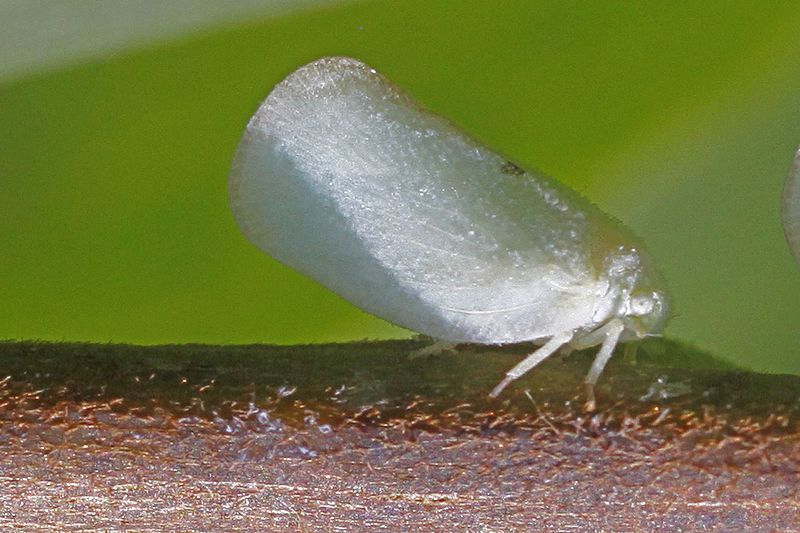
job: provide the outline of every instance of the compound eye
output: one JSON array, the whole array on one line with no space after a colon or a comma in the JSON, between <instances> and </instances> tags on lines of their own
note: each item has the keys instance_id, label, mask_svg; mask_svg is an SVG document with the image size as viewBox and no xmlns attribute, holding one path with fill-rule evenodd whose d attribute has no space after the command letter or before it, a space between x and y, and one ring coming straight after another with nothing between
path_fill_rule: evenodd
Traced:
<instances>
[{"instance_id":1,"label":"compound eye","mask_svg":"<svg viewBox=\"0 0 800 533\"><path fill-rule=\"evenodd\" d=\"M631 305L631 314L635 316L642 316L650 314L654 308L654 303L652 298L643 296L637 296L632 298Z\"/></svg>"}]
</instances>

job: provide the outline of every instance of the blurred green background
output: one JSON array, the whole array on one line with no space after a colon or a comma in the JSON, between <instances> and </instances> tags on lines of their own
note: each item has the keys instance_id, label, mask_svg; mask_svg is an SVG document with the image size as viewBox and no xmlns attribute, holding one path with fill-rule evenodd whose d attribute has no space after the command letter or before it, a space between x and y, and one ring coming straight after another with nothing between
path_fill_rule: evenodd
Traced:
<instances>
[{"instance_id":1,"label":"blurred green background","mask_svg":"<svg viewBox=\"0 0 800 533\"><path fill-rule=\"evenodd\" d=\"M292 13L262 14L87 62L0 79L0 338L168 343L300 343L404 336L410 334L365 314L319 286L260 253L240 236L227 206L226 179L232 153L250 115L276 82L298 66L324 55L351 55L370 63L426 105L510 157L570 184L626 223L648 243L673 292L676 314L666 333L756 370L800 373L800 274L783 240L778 211L781 187L800 134L800 10L789 2L494 2L428 1L331 3Z\"/></svg>"}]
</instances>

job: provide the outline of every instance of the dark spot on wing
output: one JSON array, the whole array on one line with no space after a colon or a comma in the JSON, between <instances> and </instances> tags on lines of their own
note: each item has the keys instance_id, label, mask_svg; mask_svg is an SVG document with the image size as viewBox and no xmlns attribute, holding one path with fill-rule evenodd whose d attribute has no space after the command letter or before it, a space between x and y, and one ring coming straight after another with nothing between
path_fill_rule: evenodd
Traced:
<instances>
[{"instance_id":1,"label":"dark spot on wing","mask_svg":"<svg viewBox=\"0 0 800 533\"><path fill-rule=\"evenodd\" d=\"M514 163L510 161L506 160L500 167L501 172L510 175L521 176L525 174L525 171L520 167Z\"/></svg>"}]
</instances>

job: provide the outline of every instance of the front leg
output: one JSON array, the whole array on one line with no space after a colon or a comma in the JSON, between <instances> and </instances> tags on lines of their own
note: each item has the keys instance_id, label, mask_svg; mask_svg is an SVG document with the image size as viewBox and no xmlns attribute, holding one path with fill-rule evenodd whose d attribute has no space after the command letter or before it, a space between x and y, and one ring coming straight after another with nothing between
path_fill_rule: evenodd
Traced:
<instances>
[{"instance_id":1,"label":"front leg","mask_svg":"<svg viewBox=\"0 0 800 533\"><path fill-rule=\"evenodd\" d=\"M526 373L552 354L562 346L570 341L572 335L571 331L554 335L549 341L528 356L509 371L504 379L493 389L489 395L492 398L496 398L506 386Z\"/></svg>"},{"instance_id":2,"label":"front leg","mask_svg":"<svg viewBox=\"0 0 800 533\"><path fill-rule=\"evenodd\" d=\"M614 350L625 327L621 320L617 319L613 319L597 331L602 331L605 337L589 371L584 381L586 386L587 397L587 401L585 405L585 410L590 413L596 409L596 402L594 392L594 388L604 368L612 355Z\"/></svg>"}]
</instances>

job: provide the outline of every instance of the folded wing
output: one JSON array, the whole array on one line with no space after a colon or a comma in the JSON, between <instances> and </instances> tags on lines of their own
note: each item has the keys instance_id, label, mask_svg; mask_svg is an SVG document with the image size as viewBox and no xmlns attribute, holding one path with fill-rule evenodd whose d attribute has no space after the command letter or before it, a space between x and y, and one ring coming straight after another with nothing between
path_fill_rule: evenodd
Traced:
<instances>
[{"instance_id":1,"label":"folded wing","mask_svg":"<svg viewBox=\"0 0 800 533\"><path fill-rule=\"evenodd\" d=\"M512 342L542 338L589 323L600 286L591 256L592 236L587 214L606 216L574 192L549 179L525 171L476 142L443 119L425 110L368 66L350 58L325 58L297 70L274 89L251 121L237 152L230 182L231 201L237 220L249 239L272 256L324 284L366 310L398 324L442 339L477 342Z\"/></svg>"}]
</instances>

